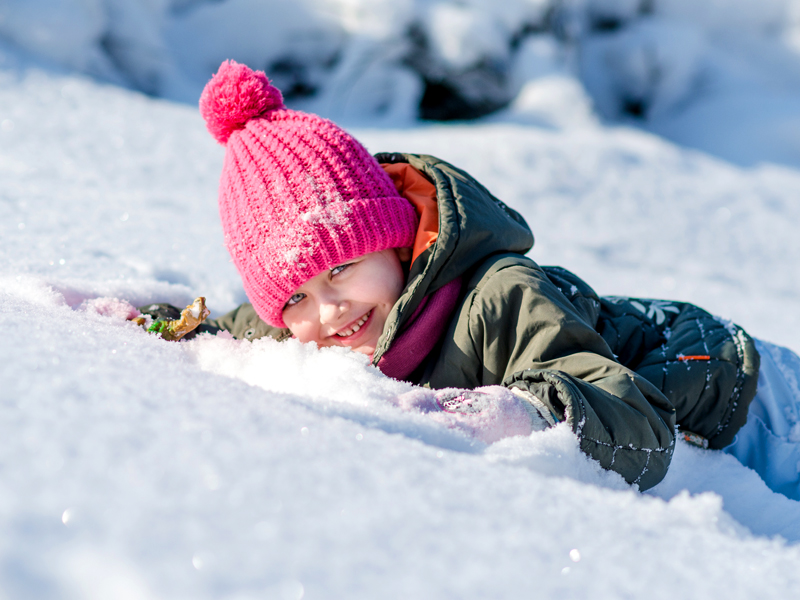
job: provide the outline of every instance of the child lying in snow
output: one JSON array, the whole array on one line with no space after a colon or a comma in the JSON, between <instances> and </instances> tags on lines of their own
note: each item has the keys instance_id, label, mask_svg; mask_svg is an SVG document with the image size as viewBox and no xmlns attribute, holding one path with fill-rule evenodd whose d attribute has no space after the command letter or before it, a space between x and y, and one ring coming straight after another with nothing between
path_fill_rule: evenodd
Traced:
<instances>
[{"instance_id":1,"label":"child lying in snow","mask_svg":"<svg viewBox=\"0 0 800 600\"><path fill-rule=\"evenodd\" d=\"M323 346L343 346L368 355L385 374L421 386L396 400L399 407L421 410L440 422L489 443L510 435L525 435L566 420L579 439L583 451L643 490L663 479L673 454L676 427L690 440L705 447L723 449L758 471L772 488L800 500L799 447L788 442L793 424L787 417L800 405L795 389L775 390L776 385L789 386L779 368L799 359L787 351L755 341L736 325L716 318L689 303L599 297L585 282L563 268L541 267L523 255L533 246L533 235L523 219L462 170L430 156L391 153L371 156L360 143L329 120L284 108L280 92L263 75L235 62L224 62L204 91L199 104L209 130L226 149L220 187L219 207L227 245L251 302L203 327L226 329L238 338L289 337ZM759 349L764 359L759 383Z\"/></svg>"}]
</instances>

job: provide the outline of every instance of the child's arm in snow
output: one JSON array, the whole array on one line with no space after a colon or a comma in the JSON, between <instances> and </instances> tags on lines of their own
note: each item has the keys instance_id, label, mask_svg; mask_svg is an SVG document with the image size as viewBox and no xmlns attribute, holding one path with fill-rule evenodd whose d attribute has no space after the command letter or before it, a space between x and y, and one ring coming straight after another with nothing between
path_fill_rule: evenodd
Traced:
<instances>
[{"instance_id":1,"label":"child's arm in snow","mask_svg":"<svg viewBox=\"0 0 800 600\"><path fill-rule=\"evenodd\" d=\"M251 304L245 303L221 317L206 320L193 332L188 334L182 339L190 339L197 333L208 333L215 334L221 330L227 331L238 339L254 340L263 337L268 336L281 341L291 335L288 329L281 329L270 326L259 318ZM156 319L180 319L180 311L174 306L164 303L158 303L139 307L139 311Z\"/></svg>"},{"instance_id":2,"label":"child's arm in snow","mask_svg":"<svg viewBox=\"0 0 800 600\"><path fill-rule=\"evenodd\" d=\"M617 361L607 342L594 327L596 318L588 309L579 311L575 306L591 307L594 299L599 311L596 295L586 285L584 304L569 298L557 288L537 265L523 258L502 258L474 277L473 290L465 300L464 327L456 331L453 346L474 351L451 354L453 360L458 359L457 370L448 362L442 374L455 373L466 381L458 387L473 387L468 375L475 373L476 386L496 384L529 392L572 428L579 440L581 449L603 467L617 472L629 482L646 489L658 483L665 475L674 451L675 408L654 384ZM426 382L435 388L448 386L448 381L434 372Z\"/></svg>"},{"instance_id":3,"label":"child's arm in snow","mask_svg":"<svg viewBox=\"0 0 800 600\"><path fill-rule=\"evenodd\" d=\"M245 303L228 313L216 319L209 319L208 323L218 328L229 332L237 339L253 340L267 336L281 341L291 336L291 332L287 329L273 327L261 320L250 303Z\"/></svg>"}]
</instances>

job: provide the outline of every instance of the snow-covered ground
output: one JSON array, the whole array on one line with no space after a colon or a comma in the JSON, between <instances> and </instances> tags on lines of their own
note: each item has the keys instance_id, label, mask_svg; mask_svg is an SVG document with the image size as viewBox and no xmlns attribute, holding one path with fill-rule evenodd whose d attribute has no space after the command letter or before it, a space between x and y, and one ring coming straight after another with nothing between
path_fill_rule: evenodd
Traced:
<instances>
[{"instance_id":1,"label":"snow-covered ground","mask_svg":"<svg viewBox=\"0 0 800 600\"><path fill-rule=\"evenodd\" d=\"M210 336L179 344L164 342L129 324L106 298L184 304L201 293L217 315L245 300L223 245L216 209L216 187L222 156L193 107L151 98L34 64L0 40L0 534L0 598L254 599L259 598L791 598L800 587L800 504L768 490L756 475L730 457L679 444L667 479L643 495L583 457L572 434L562 427L485 447L384 402L409 386L385 378L357 355L262 340L252 343ZM800 169L765 162L745 167L672 144L647 132L600 123L578 79L557 71L526 86L508 111L482 123L353 130L370 148L435 154L466 169L527 218L537 237L532 259L573 269L603 293L690 300L743 325L756 336L800 351L800 201ZM760 132L767 118L791 125L792 112L765 114L743 111L741 127ZM769 137L747 148L752 155L769 158ZM553 50L546 41L525 50L541 56ZM713 128L704 143L718 143Z\"/></svg>"}]
</instances>

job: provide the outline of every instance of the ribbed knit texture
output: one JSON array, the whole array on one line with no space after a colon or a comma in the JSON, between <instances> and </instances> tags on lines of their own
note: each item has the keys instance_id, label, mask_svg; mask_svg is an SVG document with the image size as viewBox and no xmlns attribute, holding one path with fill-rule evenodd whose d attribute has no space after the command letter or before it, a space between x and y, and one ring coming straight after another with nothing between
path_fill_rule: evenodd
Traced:
<instances>
[{"instance_id":1,"label":"ribbed knit texture","mask_svg":"<svg viewBox=\"0 0 800 600\"><path fill-rule=\"evenodd\" d=\"M264 74L227 60L207 85L199 103L209 131L226 147L219 192L219 209L227 247L243 281L246 294L260 317L273 326L285 327L281 314L285 304L298 287L319 273L357 257L390 248L413 246L418 217L410 203L400 196L389 176L359 142L332 122L312 114L285 109L280 92L270 84Z\"/></svg>"}]
</instances>

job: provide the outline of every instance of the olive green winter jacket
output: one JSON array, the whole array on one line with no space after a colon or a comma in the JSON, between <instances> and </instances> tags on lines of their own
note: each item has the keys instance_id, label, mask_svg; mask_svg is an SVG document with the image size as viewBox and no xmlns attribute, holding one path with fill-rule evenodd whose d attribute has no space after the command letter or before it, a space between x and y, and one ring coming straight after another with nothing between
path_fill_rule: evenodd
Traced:
<instances>
[{"instance_id":1,"label":"olive green winter jacket","mask_svg":"<svg viewBox=\"0 0 800 600\"><path fill-rule=\"evenodd\" d=\"M759 360L753 341L741 328L717 319L691 304L624 298L600 298L585 282L563 268L541 267L524 255L533 245L533 235L521 216L497 199L468 174L434 157L402 154L378 154L380 163L407 162L436 185L439 211L438 241L413 262L405 289L388 318L373 360L376 365L423 297L457 277L463 277L462 295L445 335L410 379L423 386L470 388L496 384L525 389L542 401L559 421L566 421L576 434L583 451L643 490L653 486L664 477L673 453L676 426L705 438L712 449L727 446L746 419L748 405L755 393ZM270 327L246 304L210 324L228 330L238 338L253 339L267 335L283 340L290 332Z\"/></svg>"}]
</instances>

